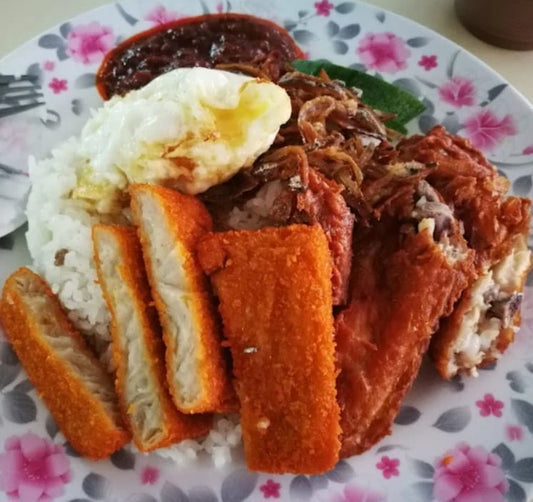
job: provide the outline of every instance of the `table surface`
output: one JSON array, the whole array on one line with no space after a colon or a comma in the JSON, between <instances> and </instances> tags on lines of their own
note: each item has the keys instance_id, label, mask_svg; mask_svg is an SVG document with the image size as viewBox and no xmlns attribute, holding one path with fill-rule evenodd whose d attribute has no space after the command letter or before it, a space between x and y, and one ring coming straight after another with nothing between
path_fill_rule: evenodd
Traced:
<instances>
[{"instance_id":1,"label":"table surface","mask_svg":"<svg viewBox=\"0 0 533 502\"><path fill-rule=\"evenodd\" d=\"M455 14L452 0L373 0L367 2L382 7L412 19L438 32L454 41L477 56L498 72L533 103L533 51L510 51L491 46L479 40L469 33L459 22ZM10 0L2 0L3 6L0 21L0 57L41 32L77 14L109 2L109 0Z\"/></svg>"}]
</instances>

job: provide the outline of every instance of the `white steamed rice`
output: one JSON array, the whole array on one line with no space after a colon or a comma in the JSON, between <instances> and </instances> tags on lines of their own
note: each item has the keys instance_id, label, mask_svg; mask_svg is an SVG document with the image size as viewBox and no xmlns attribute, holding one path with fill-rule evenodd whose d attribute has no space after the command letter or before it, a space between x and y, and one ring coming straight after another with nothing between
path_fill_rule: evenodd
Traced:
<instances>
[{"instance_id":1,"label":"white steamed rice","mask_svg":"<svg viewBox=\"0 0 533 502\"><path fill-rule=\"evenodd\" d=\"M52 152L52 157L38 162L30 158L29 175L32 186L27 206L28 230L26 237L34 268L46 279L69 313L69 318L85 335L106 341L110 341L109 328L110 318L101 293L92 257L91 225L100 221L100 218L89 213L83 205L68 197L77 184L76 172L82 160L77 153L79 149L79 140L72 138ZM61 250L66 250L63 266L56 265L56 253Z\"/></svg>"}]
</instances>

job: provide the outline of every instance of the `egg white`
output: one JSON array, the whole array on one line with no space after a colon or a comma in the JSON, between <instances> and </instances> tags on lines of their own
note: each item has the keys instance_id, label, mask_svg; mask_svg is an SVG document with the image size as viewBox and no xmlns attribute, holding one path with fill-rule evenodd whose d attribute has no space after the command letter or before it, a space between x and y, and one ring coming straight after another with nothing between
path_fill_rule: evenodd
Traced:
<instances>
[{"instance_id":1,"label":"egg white","mask_svg":"<svg viewBox=\"0 0 533 502\"><path fill-rule=\"evenodd\" d=\"M92 197L95 186L100 194L104 193L102 182L118 188L124 188L130 183L163 183L190 194L197 194L228 179L241 169L251 166L257 157L270 147L281 125L289 119L291 111L290 99L285 91L274 83L224 71L202 68L180 68L160 76L141 89L132 91L123 97L114 97L95 112L81 132L79 153L86 161L80 175L79 186L73 197Z\"/></svg>"}]
</instances>

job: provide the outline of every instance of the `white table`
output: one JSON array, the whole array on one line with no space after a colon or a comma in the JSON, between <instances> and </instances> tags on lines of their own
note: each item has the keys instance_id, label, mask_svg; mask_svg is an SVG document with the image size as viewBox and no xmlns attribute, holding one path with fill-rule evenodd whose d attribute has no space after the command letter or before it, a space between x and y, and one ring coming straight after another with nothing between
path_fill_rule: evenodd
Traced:
<instances>
[{"instance_id":1,"label":"white table","mask_svg":"<svg viewBox=\"0 0 533 502\"><path fill-rule=\"evenodd\" d=\"M533 103L533 51L520 52L501 49L489 45L477 39L463 28L455 16L452 0L369 0L368 3L380 6L403 15L431 28L456 42L477 56L498 72L529 99ZM72 16L107 3L108 0L2 0L2 15L0 19L0 57L30 38Z\"/></svg>"}]
</instances>

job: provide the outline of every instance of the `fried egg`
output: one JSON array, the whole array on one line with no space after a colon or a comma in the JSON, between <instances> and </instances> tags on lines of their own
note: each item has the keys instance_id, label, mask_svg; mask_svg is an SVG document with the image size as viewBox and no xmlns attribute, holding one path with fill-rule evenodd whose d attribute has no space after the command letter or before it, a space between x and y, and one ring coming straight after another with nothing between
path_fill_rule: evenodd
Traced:
<instances>
[{"instance_id":1,"label":"fried egg","mask_svg":"<svg viewBox=\"0 0 533 502\"><path fill-rule=\"evenodd\" d=\"M284 89L271 82L224 71L202 68L180 68L160 76L141 89L132 91L123 97L114 97L95 112L82 131L79 152L86 161L78 176L79 183L72 197L82 199L101 198L110 189L122 189L131 183L154 183L167 185L189 194L197 194L228 179L241 169L251 166L257 157L270 147L281 125L289 119L291 111L290 99Z\"/></svg>"}]
</instances>

